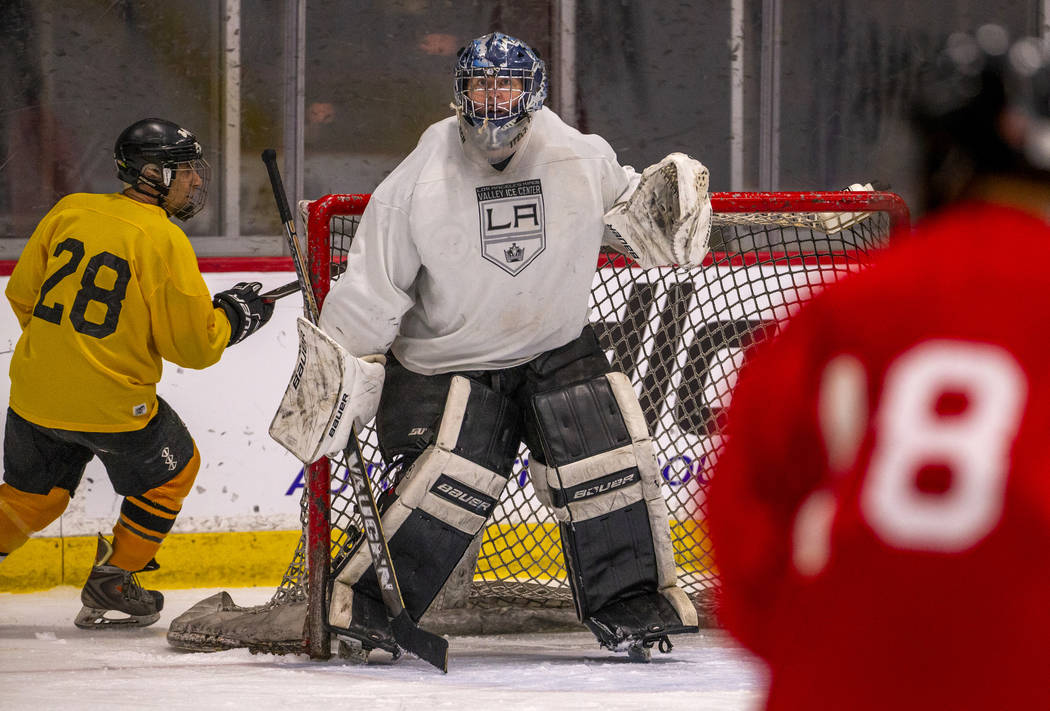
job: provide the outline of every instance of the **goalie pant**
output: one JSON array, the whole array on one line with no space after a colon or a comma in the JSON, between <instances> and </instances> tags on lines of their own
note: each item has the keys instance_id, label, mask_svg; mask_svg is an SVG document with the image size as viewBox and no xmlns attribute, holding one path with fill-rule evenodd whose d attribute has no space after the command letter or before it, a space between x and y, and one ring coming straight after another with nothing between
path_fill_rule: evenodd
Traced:
<instances>
[{"instance_id":1,"label":"goalie pant","mask_svg":"<svg viewBox=\"0 0 1050 711\"><path fill-rule=\"evenodd\" d=\"M657 465L641 409L627 377L612 371L589 326L579 338L524 365L502 370L428 376L414 374L390 358L378 424L385 461L413 460L382 516L406 609L419 621L492 513L509 479L522 438L532 451L529 473L539 499L555 512L578 616L610 650L679 632L696 631L697 619L691 600L677 586L666 504L660 490ZM336 631L367 642L391 636L368 550L359 546L335 574L330 592L329 625Z\"/></svg>"}]
</instances>

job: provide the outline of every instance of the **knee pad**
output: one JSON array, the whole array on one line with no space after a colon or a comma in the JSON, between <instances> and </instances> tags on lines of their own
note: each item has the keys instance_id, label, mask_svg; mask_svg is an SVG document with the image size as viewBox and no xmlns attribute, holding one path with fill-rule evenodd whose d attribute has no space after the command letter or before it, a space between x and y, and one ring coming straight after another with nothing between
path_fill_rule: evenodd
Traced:
<instances>
[{"instance_id":1,"label":"knee pad","mask_svg":"<svg viewBox=\"0 0 1050 711\"><path fill-rule=\"evenodd\" d=\"M533 407L547 465L530 460L530 475L539 499L551 507L560 524L564 551L581 620L614 600L652 592L662 593L678 612L685 624L696 624L696 611L687 596L678 588L666 503L661 490L658 466L645 419L630 381L621 373L610 374L533 396Z\"/></svg>"},{"instance_id":2,"label":"knee pad","mask_svg":"<svg viewBox=\"0 0 1050 711\"><path fill-rule=\"evenodd\" d=\"M381 517L406 609L416 621L422 616L493 511L511 473L520 442L520 411L510 399L472 380L457 376L452 378L436 439L416 460L397 489L397 497ZM367 546L358 546L334 577L329 606L329 624L337 628L348 628L353 611L353 593L381 597Z\"/></svg>"}]
</instances>

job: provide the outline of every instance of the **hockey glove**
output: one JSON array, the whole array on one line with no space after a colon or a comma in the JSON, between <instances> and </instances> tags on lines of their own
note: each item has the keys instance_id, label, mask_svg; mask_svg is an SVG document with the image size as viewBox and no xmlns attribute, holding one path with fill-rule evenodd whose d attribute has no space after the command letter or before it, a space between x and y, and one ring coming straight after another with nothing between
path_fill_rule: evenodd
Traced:
<instances>
[{"instance_id":1,"label":"hockey glove","mask_svg":"<svg viewBox=\"0 0 1050 711\"><path fill-rule=\"evenodd\" d=\"M258 282L240 282L230 289L215 294L213 304L216 308L222 307L230 323L231 329L228 347L243 340L263 326L272 316L274 305L272 301L264 300L260 295L262 285Z\"/></svg>"},{"instance_id":2,"label":"hockey glove","mask_svg":"<svg viewBox=\"0 0 1050 711\"><path fill-rule=\"evenodd\" d=\"M298 320L299 354L292 377L269 429L270 436L308 465L324 454L336 455L341 453L349 441L351 425L360 427L373 419L377 411L385 373L385 359L381 354L356 358L316 326L300 316Z\"/></svg>"},{"instance_id":3,"label":"hockey glove","mask_svg":"<svg viewBox=\"0 0 1050 711\"><path fill-rule=\"evenodd\" d=\"M616 237L615 247L632 258L643 268L672 265L697 266L702 262L708 251L712 216L711 200L708 191L708 169L699 162L681 153L672 153L659 162L645 169L636 189L621 198L604 216L604 221Z\"/></svg>"}]
</instances>

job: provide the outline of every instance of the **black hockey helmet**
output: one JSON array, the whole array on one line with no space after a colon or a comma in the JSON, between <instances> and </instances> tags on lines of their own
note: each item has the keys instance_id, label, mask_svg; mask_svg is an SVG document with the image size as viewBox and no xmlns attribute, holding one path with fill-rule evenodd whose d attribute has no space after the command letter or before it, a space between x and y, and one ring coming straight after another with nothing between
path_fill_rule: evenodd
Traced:
<instances>
[{"instance_id":1,"label":"black hockey helmet","mask_svg":"<svg viewBox=\"0 0 1050 711\"><path fill-rule=\"evenodd\" d=\"M1045 180L1050 179L1050 54L1039 39L1028 37L1012 42L1006 29L997 25L984 25L973 34L955 33L949 37L942 52L924 74L912 105L912 120L918 131L923 153L923 171L928 207L933 207L956 198L973 178L982 174L1016 174Z\"/></svg>"},{"instance_id":2,"label":"black hockey helmet","mask_svg":"<svg viewBox=\"0 0 1050 711\"><path fill-rule=\"evenodd\" d=\"M114 156L118 178L136 188L147 186L157 196L158 204L170 214L182 220L187 220L203 208L211 171L203 156L202 147L193 133L167 120L156 118L147 118L134 123L122 132L115 143ZM185 184L178 184L179 171L185 171Z\"/></svg>"}]
</instances>

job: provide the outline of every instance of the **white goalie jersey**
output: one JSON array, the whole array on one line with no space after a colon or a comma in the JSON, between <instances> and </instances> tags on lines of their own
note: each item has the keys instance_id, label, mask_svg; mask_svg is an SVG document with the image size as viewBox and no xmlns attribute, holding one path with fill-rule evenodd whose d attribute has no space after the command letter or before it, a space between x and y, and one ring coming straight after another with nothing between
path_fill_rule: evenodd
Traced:
<instances>
[{"instance_id":1,"label":"white goalie jersey","mask_svg":"<svg viewBox=\"0 0 1050 711\"><path fill-rule=\"evenodd\" d=\"M377 187L365 211L348 256L348 267L326 298L320 327L353 355L392 352L409 369L422 374L511 367L577 338L588 319L588 300L605 229L602 216L639 178L633 168L620 166L610 145L598 136L581 134L545 107L534 115L534 125L503 172L471 159L463 149L454 115L429 127L413 152Z\"/></svg>"}]
</instances>

